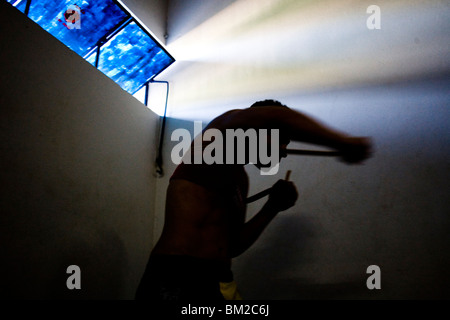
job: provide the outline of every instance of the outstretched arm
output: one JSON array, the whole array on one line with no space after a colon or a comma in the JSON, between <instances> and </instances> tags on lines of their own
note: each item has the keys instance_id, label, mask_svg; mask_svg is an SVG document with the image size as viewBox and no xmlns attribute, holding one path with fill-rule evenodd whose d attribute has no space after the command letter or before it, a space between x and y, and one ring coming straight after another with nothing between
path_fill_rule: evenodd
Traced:
<instances>
[{"instance_id":1,"label":"outstretched arm","mask_svg":"<svg viewBox=\"0 0 450 320\"><path fill-rule=\"evenodd\" d=\"M352 137L344 133L331 128L304 114L286 107L274 106L263 106L231 111L215 119L210 125L220 129L237 128L241 128L245 129L252 128L256 129L263 128L278 128L286 133L291 140L315 144L331 148L340 152L344 161L348 163L359 163L371 156L371 142L368 138Z\"/></svg>"},{"instance_id":2,"label":"outstretched arm","mask_svg":"<svg viewBox=\"0 0 450 320\"><path fill-rule=\"evenodd\" d=\"M241 254L249 248L256 241L267 226L279 212L286 210L294 205L298 197L298 193L296 188L292 182L284 180L279 180L271 189L269 196L269 199L260 211L255 216L242 226L233 239L232 250L232 256L235 257Z\"/></svg>"}]
</instances>

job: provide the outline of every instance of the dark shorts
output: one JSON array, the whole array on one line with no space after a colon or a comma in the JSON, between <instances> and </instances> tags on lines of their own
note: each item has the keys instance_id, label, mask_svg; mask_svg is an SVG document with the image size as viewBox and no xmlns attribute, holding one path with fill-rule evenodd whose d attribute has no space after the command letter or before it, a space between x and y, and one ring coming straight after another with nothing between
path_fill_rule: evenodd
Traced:
<instances>
[{"instance_id":1,"label":"dark shorts","mask_svg":"<svg viewBox=\"0 0 450 320\"><path fill-rule=\"evenodd\" d=\"M231 270L219 263L209 260L189 256L169 255L151 255L145 271L137 290L135 300L170 301L223 301L224 298L220 291L220 281L232 281L232 275Z\"/></svg>"}]
</instances>

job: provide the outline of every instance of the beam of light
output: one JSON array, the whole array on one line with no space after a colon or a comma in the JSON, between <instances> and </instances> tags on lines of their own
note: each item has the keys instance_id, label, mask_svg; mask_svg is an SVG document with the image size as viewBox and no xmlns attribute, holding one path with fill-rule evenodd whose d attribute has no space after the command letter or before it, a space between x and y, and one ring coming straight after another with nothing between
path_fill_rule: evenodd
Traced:
<instances>
[{"instance_id":1,"label":"beam of light","mask_svg":"<svg viewBox=\"0 0 450 320\"><path fill-rule=\"evenodd\" d=\"M205 112L209 103L221 104L224 110L241 101L252 100L256 98L296 93L383 83L390 83L449 71L450 13L445 1L386 1L324 0L320 1L276 0L238 0L188 33L171 42L169 37L167 48L179 61L163 75L172 83L173 90L170 99L171 116L192 113ZM369 15L366 10L371 3L381 7L381 30L369 30L365 24Z\"/></svg>"},{"instance_id":2,"label":"beam of light","mask_svg":"<svg viewBox=\"0 0 450 320\"><path fill-rule=\"evenodd\" d=\"M151 83L149 84L148 101L148 107L154 112L160 116L163 116L165 112L166 96L167 92L167 88L165 84L163 83Z\"/></svg>"}]
</instances>

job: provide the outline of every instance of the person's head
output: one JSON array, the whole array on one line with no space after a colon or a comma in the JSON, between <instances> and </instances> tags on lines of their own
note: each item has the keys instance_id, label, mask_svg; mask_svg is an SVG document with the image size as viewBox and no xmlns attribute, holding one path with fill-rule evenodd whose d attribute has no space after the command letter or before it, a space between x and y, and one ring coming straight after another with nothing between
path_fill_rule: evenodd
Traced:
<instances>
[{"instance_id":1,"label":"person's head","mask_svg":"<svg viewBox=\"0 0 450 320\"><path fill-rule=\"evenodd\" d=\"M288 133L282 128L268 128L268 129L279 129L279 161L287 156L286 150L287 146L290 142L290 137ZM250 108L273 107L290 108L276 100L267 99L265 100L257 101L250 106ZM270 134L270 130L269 130L269 134L267 143L269 150L271 145L271 140L272 138ZM260 163L257 163L256 166L261 169L261 168L268 167L268 165L264 165Z\"/></svg>"},{"instance_id":2,"label":"person's head","mask_svg":"<svg viewBox=\"0 0 450 320\"><path fill-rule=\"evenodd\" d=\"M268 99L264 100L258 101L249 106L252 108L259 107L268 107L272 106L288 108L287 106L276 100Z\"/></svg>"},{"instance_id":3,"label":"person's head","mask_svg":"<svg viewBox=\"0 0 450 320\"><path fill-rule=\"evenodd\" d=\"M250 106L250 108L267 107L277 107L290 109L287 106L276 100L271 99L267 99L265 100L257 101ZM290 143L290 138L286 131L281 128L276 128L280 130L280 147L285 146Z\"/></svg>"}]
</instances>

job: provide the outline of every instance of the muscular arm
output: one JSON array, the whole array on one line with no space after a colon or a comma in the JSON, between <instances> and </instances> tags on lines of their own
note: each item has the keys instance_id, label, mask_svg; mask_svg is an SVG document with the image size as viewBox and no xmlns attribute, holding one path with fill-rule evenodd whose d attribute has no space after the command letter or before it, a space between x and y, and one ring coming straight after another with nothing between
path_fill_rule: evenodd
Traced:
<instances>
[{"instance_id":1,"label":"muscular arm","mask_svg":"<svg viewBox=\"0 0 450 320\"><path fill-rule=\"evenodd\" d=\"M233 239L231 251L233 258L241 254L249 248L259 237L267 226L278 213L292 207L295 203L298 197L298 193L293 183L285 180L279 180L272 188L269 199L260 211L251 219L240 228L237 235Z\"/></svg>"},{"instance_id":2,"label":"muscular arm","mask_svg":"<svg viewBox=\"0 0 450 320\"><path fill-rule=\"evenodd\" d=\"M245 129L250 128L279 128L287 133L291 140L302 142L311 143L332 148L341 152L343 160L350 163L359 162L369 157L371 152L370 147L371 143L367 138L351 137L344 133L331 128L304 114L295 110L288 108L276 106L267 106L237 110L227 113L213 121L211 125L220 129L237 128L241 128Z\"/></svg>"},{"instance_id":3,"label":"muscular arm","mask_svg":"<svg viewBox=\"0 0 450 320\"><path fill-rule=\"evenodd\" d=\"M232 257L236 257L244 252L256 242L256 241L267 226L277 214L279 211L274 210L266 203L263 207L251 220L244 224L237 235L233 239L231 251Z\"/></svg>"},{"instance_id":4,"label":"muscular arm","mask_svg":"<svg viewBox=\"0 0 450 320\"><path fill-rule=\"evenodd\" d=\"M304 114L288 108L276 106L268 106L232 111L216 119L210 125L219 129L238 128L279 128L287 133L291 140L316 144L332 148L341 152L343 160L348 163L359 163L370 156L370 141L364 138L351 137L339 131L332 129ZM271 192L269 200L255 216L241 227L233 239L232 248L232 256L237 256L247 250L259 237L267 226L278 213L294 205L298 196L295 186L290 182L281 180L276 184L281 184Z\"/></svg>"}]
</instances>

